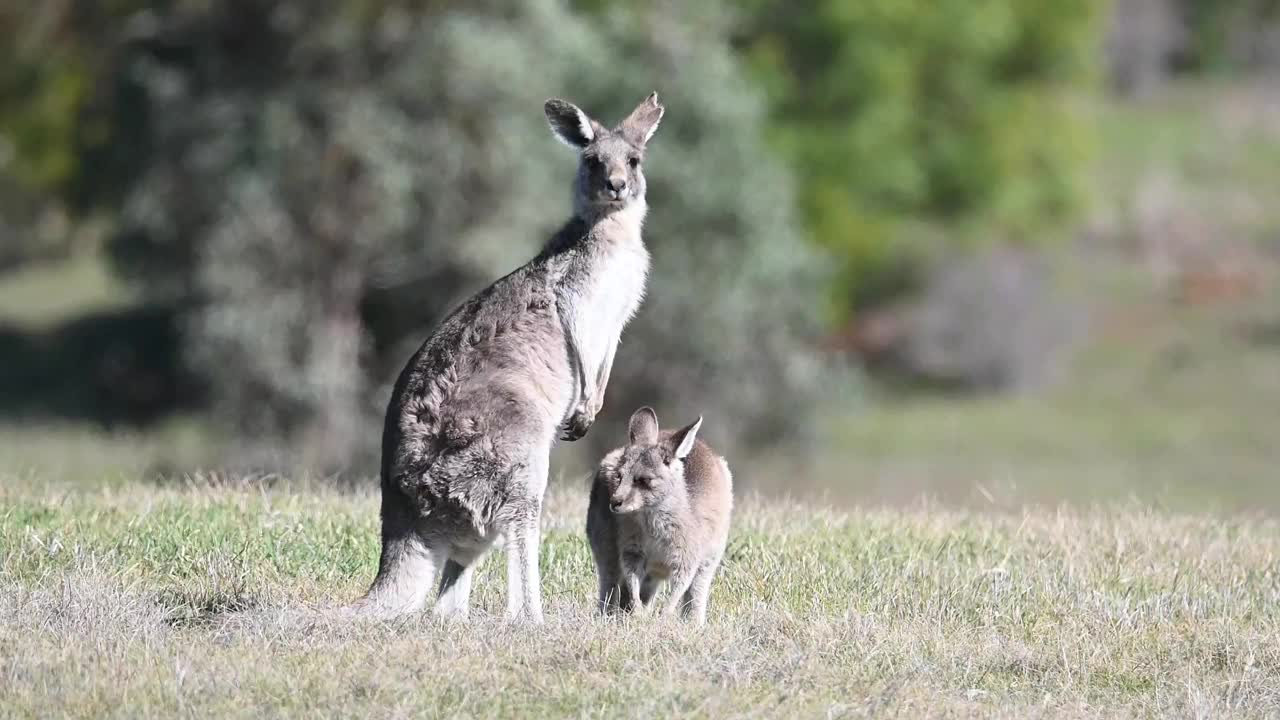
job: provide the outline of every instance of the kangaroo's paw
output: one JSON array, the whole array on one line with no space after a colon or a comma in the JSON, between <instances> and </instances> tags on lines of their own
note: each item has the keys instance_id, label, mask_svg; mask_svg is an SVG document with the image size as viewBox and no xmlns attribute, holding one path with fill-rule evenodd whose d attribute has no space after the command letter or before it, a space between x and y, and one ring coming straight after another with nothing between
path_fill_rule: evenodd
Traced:
<instances>
[{"instance_id":1,"label":"kangaroo's paw","mask_svg":"<svg viewBox=\"0 0 1280 720\"><path fill-rule=\"evenodd\" d=\"M566 423L560 435L560 440L571 441L575 441L580 439L585 436L594 422L595 414L589 411L585 408L578 408L573 414Z\"/></svg>"}]
</instances>

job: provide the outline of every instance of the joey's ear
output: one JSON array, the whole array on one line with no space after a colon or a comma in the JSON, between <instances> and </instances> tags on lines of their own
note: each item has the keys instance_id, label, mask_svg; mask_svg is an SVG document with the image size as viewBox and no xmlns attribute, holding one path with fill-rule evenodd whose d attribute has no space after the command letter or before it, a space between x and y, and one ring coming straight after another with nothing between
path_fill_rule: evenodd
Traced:
<instances>
[{"instance_id":1,"label":"joey's ear","mask_svg":"<svg viewBox=\"0 0 1280 720\"><path fill-rule=\"evenodd\" d=\"M693 449L695 444L697 434L704 419L700 415L697 420L691 424L675 432L671 438L671 442L674 446L674 458L682 460L687 457Z\"/></svg>"},{"instance_id":2,"label":"joey's ear","mask_svg":"<svg viewBox=\"0 0 1280 720\"><path fill-rule=\"evenodd\" d=\"M659 428L655 411L649 407L642 407L633 413L629 422L629 444L634 445L652 445L657 443Z\"/></svg>"},{"instance_id":3,"label":"joey's ear","mask_svg":"<svg viewBox=\"0 0 1280 720\"><path fill-rule=\"evenodd\" d=\"M580 149L591 143L596 136L596 125L586 113L573 104L554 97L544 103L544 112L552 131L559 140L567 145Z\"/></svg>"},{"instance_id":4,"label":"joey's ear","mask_svg":"<svg viewBox=\"0 0 1280 720\"><path fill-rule=\"evenodd\" d=\"M654 134L664 114L664 107L658 102L656 90L637 106L633 112L619 125L619 132L631 142L643 147Z\"/></svg>"}]
</instances>

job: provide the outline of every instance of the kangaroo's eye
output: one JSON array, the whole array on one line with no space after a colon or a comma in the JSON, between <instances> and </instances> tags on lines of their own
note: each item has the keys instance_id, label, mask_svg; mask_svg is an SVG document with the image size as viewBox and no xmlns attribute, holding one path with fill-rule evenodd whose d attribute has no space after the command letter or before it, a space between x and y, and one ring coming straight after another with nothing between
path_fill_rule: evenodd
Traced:
<instances>
[{"instance_id":1,"label":"kangaroo's eye","mask_svg":"<svg viewBox=\"0 0 1280 720\"><path fill-rule=\"evenodd\" d=\"M643 489L648 488L651 484L651 478L644 476L636 476L633 481L636 486Z\"/></svg>"},{"instance_id":2,"label":"kangaroo's eye","mask_svg":"<svg viewBox=\"0 0 1280 720\"><path fill-rule=\"evenodd\" d=\"M629 164L632 169L637 168L640 164L640 160L638 156L633 156L629 158Z\"/></svg>"}]
</instances>

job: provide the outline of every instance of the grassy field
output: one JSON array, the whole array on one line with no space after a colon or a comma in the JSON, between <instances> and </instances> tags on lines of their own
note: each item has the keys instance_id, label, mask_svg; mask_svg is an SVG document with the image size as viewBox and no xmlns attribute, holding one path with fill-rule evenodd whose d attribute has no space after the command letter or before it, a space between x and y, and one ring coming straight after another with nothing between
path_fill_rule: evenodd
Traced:
<instances>
[{"instance_id":1,"label":"grassy field","mask_svg":"<svg viewBox=\"0 0 1280 720\"><path fill-rule=\"evenodd\" d=\"M1273 717L1280 712L1280 530L1275 520L1170 515L1133 506L975 514L920 505L908 509L843 513L752 496L739 507L724 572L714 587L709 625L700 630L654 617L607 622L592 615L593 571L583 533L584 489L561 483L550 497L541 562L548 621L541 627L514 627L503 620L503 561L493 557L478 576L472 621L440 624L428 615L391 622L343 623L325 610L361 593L376 567L376 497L287 484L191 482L182 487L124 483L109 489L81 489L29 475L0 482L0 714L12 717L332 716L531 717L858 717L862 716Z\"/></svg>"},{"instance_id":2,"label":"grassy field","mask_svg":"<svg viewBox=\"0 0 1280 720\"><path fill-rule=\"evenodd\" d=\"M1280 407L1280 286L1253 300L1197 308L1155 303L1136 311L1110 309L1112 319L1130 311L1143 318L1114 338L1101 326L1082 349L1068 379L1043 394L1024 397L925 397L873 406L866 412L835 419L815 465L799 477L783 465L771 471L791 483L792 492L807 489L846 503L908 502L923 495L977 507L1015 508L1025 503L1136 501L1180 511L1280 510L1280 443L1276 443ZM1107 322L1106 311L1098 313L1098 323Z\"/></svg>"}]
</instances>

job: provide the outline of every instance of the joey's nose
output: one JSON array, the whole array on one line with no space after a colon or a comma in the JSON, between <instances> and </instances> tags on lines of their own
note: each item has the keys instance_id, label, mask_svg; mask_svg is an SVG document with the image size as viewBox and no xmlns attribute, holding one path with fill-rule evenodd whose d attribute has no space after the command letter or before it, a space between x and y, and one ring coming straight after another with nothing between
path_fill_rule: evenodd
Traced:
<instances>
[{"instance_id":1,"label":"joey's nose","mask_svg":"<svg viewBox=\"0 0 1280 720\"><path fill-rule=\"evenodd\" d=\"M616 176L608 178L607 183L608 189L614 193L620 193L625 190L627 186L626 179L620 176Z\"/></svg>"},{"instance_id":2,"label":"joey's nose","mask_svg":"<svg viewBox=\"0 0 1280 720\"><path fill-rule=\"evenodd\" d=\"M610 509L614 512L618 512L621 508L623 504L621 500L610 500Z\"/></svg>"}]
</instances>

